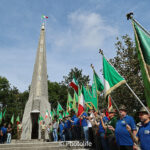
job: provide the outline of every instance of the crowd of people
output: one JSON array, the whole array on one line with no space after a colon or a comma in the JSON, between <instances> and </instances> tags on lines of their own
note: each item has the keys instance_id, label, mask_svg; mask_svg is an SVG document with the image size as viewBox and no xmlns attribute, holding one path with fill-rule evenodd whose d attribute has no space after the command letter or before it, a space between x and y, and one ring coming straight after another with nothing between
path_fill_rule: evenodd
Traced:
<instances>
[{"instance_id":1,"label":"crowd of people","mask_svg":"<svg viewBox=\"0 0 150 150\"><path fill-rule=\"evenodd\" d=\"M127 114L127 108L123 105L119 107L119 112L117 113L113 108L109 110L107 116L105 111L97 112L90 108L88 112L84 112L79 116L77 116L74 111L70 111L69 115L66 116L62 119L58 120L56 116L50 124L46 125L44 120L40 125L41 133L41 138L46 142L45 135L47 131L49 137L48 141L86 141L91 143L91 148L99 150L138 150L138 144L141 150L150 150L150 114L143 107L138 113L139 118L141 122L136 124L133 117ZM12 128L10 123L6 128L6 122L0 129L0 143L10 143L11 141ZM20 139L22 130L22 125L21 123L17 125L17 133L18 139Z\"/></svg>"},{"instance_id":2,"label":"crowd of people","mask_svg":"<svg viewBox=\"0 0 150 150\"><path fill-rule=\"evenodd\" d=\"M5 124L4 122L2 127L0 127L0 144L2 144L7 143L7 144L11 143L12 135L12 131L13 129L11 123L8 124L8 127L6 123ZM17 125L17 139L20 139L21 137L22 129L22 125L23 124L19 123Z\"/></svg>"},{"instance_id":3,"label":"crowd of people","mask_svg":"<svg viewBox=\"0 0 150 150\"><path fill-rule=\"evenodd\" d=\"M59 121L55 118L52 123L51 123L46 127L44 120L42 126L40 127L44 126L44 128L41 128L41 134L43 139L45 138L44 135L46 131L49 133L49 140L52 141L87 141L92 143L92 148L99 150L137 150L139 149L138 145L140 144L140 146L141 150L150 150L150 116L147 111L143 108L138 112L140 121L141 121L141 124L136 125L136 124L133 117L128 115L126 107L123 105L119 107L119 111L118 116L116 110L112 109L108 111L107 117L104 111L102 111L98 113L95 111L91 109L87 112L83 112L81 116L77 116L74 111L70 112L70 114L62 119L59 120Z\"/></svg>"}]
</instances>

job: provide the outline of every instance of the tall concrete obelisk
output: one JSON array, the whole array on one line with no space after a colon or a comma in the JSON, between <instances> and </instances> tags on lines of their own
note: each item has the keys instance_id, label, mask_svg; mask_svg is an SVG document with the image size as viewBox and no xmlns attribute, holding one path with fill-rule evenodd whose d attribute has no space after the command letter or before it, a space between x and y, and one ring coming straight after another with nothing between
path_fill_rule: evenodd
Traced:
<instances>
[{"instance_id":1,"label":"tall concrete obelisk","mask_svg":"<svg viewBox=\"0 0 150 150\"><path fill-rule=\"evenodd\" d=\"M21 140L39 139L41 138L40 127L38 120L39 115L42 115L43 118L45 118L46 111L48 111L50 115L50 108L51 110L50 104L48 101L48 93L47 74L46 54L45 39L45 26L43 22L41 29L37 52L36 56L36 60L34 66L34 70L32 78L32 81L30 89L29 97L25 107L22 123L23 131L22 130ZM50 122L50 118L48 117L49 118L45 119L45 123L47 124ZM46 138L48 138L48 136L46 133Z\"/></svg>"}]
</instances>

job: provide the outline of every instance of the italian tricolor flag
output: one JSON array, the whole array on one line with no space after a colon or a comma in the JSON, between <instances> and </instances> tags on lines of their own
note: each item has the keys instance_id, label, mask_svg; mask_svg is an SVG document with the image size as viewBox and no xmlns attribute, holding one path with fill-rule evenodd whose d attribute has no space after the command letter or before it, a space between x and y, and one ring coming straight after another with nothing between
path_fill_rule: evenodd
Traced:
<instances>
[{"instance_id":1,"label":"italian tricolor flag","mask_svg":"<svg viewBox=\"0 0 150 150\"><path fill-rule=\"evenodd\" d=\"M104 88L105 98L108 94L112 93L110 92L112 91L121 85L125 83L126 83L125 79L121 76L119 74L112 66L105 58L103 55L103 68L104 84Z\"/></svg>"},{"instance_id":2,"label":"italian tricolor flag","mask_svg":"<svg viewBox=\"0 0 150 150\"><path fill-rule=\"evenodd\" d=\"M78 111L78 116L82 115L82 114L84 111L85 106L85 102L84 97L81 91L79 89L79 98Z\"/></svg>"},{"instance_id":3,"label":"italian tricolor flag","mask_svg":"<svg viewBox=\"0 0 150 150\"><path fill-rule=\"evenodd\" d=\"M47 19L48 17L49 16L42 15L43 20L44 19Z\"/></svg>"},{"instance_id":4,"label":"italian tricolor flag","mask_svg":"<svg viewBox=\"0 0 150 150\"><path fill-rule=\"evenodd\" d=\"M71 86L78 94L78 83L76 79L75 78L74 76L72 82L70 82L69 86Z\"/></svg>"},{"instance_id":5,"label":"italian tricolor flag","mask_svg":"<svg viewBox=\"0 0 150 150\"><path fill-rule=\"evenodd\" d=\"M48 110L46 110L45 119L48 117Z\"/></svg>"}]
</instances>

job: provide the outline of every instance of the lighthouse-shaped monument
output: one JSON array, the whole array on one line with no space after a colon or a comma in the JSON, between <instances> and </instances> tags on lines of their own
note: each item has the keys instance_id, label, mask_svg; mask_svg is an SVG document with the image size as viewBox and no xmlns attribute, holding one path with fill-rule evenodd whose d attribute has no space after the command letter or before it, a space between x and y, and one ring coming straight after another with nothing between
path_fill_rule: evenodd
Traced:
<instances>
[{"instance_id":1,"label":"lighthouse-shaped monument","mask_svg":"<svg viewBox=\"0 0 150 150\"><path fill-rule=\"evenodd\" d=\"M51 109L50 104L48 100L48 92L47 73L46 53L45 38L45 27L44 22L41 27L39 43L38 42L38 47L36 56L36 60L34 66L34 70L32 78L32 80L30 88L29 97L25 107L23 116L22 125L22 131L21 140L40 139L41 137L40 126L38 120L39 116L42 116L45 120L46 125L47 124L51 121L49 117L45 119L45 116L47 110L50 115L50 111ZM46 132L46 138L48 138L48 134Z\"/></svg>"}]
</instances>

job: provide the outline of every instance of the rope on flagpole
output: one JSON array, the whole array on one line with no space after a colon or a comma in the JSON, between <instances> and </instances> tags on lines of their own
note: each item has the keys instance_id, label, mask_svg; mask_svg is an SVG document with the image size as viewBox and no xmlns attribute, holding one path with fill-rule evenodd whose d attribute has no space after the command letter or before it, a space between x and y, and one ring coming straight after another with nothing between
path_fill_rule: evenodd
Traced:
<instances>
[{"instance_id":1,"label":"rope on flagpole","mask_svg":"<svg viewBox=\"0 0 150 150\"><path fill-rule=\"evenodd\" d=\"M145 109L148 113L149 115L150 113L149 111L139 98L131 88L127 83L128 82L125 83L127 87L128 87L131 92L140 103ZM103 56L104 56L108 63L115 69L117 73L121 76L117 70L115 68L104 55L102 48L101 50L100 48L99 53Z\"/></svg>"}]
</instances>

